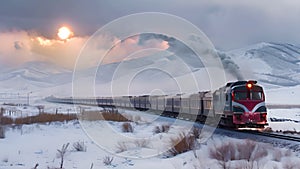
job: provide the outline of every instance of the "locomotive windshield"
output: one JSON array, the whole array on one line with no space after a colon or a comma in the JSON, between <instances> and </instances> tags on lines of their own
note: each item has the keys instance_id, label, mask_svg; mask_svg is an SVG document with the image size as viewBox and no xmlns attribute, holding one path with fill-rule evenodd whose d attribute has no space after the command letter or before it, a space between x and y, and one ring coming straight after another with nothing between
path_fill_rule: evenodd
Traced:
<instances>
[{"instance_id":1,"label":"locomotive windshield","mask_svg":"<svg viewBox=\"0 0 300 169\"><path fill-rule=\"evenodd\" d=\"M262 88L258 86L255 86L250 90L243 86L242 87L238 87L234 89L233 96L234 100L262 100L264 99Z\"/></svg>"}]
</instances>

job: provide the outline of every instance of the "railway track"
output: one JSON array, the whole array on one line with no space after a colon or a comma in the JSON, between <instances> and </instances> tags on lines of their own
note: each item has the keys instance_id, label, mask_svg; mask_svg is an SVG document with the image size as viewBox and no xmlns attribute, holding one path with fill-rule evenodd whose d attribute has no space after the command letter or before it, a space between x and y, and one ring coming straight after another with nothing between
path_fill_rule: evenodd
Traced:
<instances>
[{"instance_id":1,"label":"railway track","mask_svg":"<svg viewBox=\"0 0 300 169\"><path fill-rule=\"evenodd\" d=\"M245 130L240 130L242 131L238 131L240 132L252 134L257 135L268 137L274 138L278 139L291 141L298 142L300 143L300 135L299 137L295 136L286 135L278 134L263 132L259 131Z\"/></svg>"}]
</instances>

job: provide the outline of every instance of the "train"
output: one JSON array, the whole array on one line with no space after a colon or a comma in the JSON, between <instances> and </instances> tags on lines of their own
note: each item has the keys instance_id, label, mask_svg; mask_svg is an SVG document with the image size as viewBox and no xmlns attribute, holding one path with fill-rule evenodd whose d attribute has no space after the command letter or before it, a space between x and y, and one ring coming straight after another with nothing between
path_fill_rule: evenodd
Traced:
<instances>
[{"instance_id":1,"label":"train","mask_svg":"<svg viewBox=\"0 0 300 169\"><path fill-rule=\"evenodd\" d=\"M205 121L208 118L219 119L219 126L238 128L264 128L267 124L267 109L265 103L265 96L263 87L257 84L258 81L250 80L248 81L241 81L229 82L224 86L213 92L209 91L202 91L197 93L189 94L161 95L152 95L130 96L106 97L80 98L59 98L52 96L46 98L47 101L52 102L70 104L76 104L96 106L107 108L117 108L138 110L169 117L186 119L201 122Z\"/></svg>"}]
</instances>

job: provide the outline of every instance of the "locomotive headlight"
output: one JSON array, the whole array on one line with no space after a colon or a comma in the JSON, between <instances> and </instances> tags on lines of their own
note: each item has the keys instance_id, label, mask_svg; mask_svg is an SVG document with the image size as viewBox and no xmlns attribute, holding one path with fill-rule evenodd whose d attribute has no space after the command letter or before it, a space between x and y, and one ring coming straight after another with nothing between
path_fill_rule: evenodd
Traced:
<instances>
[{"instance_id":1,"label":"locomotive headlight","mask_svg":"<svg viewBox=\"0 0 300 169\"><path fill-rule=\"evenodd\" d=\"M247 86L248 89L251 89L253 85L250 83L248 83Z\"/></svg>"}]
</instances>

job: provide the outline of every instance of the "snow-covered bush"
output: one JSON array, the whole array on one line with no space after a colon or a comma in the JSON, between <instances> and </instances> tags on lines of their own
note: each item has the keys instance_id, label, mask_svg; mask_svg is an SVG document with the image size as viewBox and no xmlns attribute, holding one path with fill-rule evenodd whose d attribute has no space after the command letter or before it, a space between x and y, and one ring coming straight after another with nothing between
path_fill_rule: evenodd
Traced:
<instances>
[{"instance_id":1,"label":"snow-covered bush","mask_svg":"<svg viewBox=\"0 0 300 169\"><path fill-rule=\"evenodd\" d=\"M244 166L241 168L253 168L255 164L259 165L259 161L264 158L268 155L267 147L265 145L261 144L255 142L250 140L247 140L243 142L234 143L236 142L228 142L220 144L217 145L216 143L211 146L210 145L209 154L210 158L215 159L218 161L219 165L223 168L227 168L229 167L231 162L234 161L238 161L242 160L243 162L244 163L239 163L240 166Z\"/></svg>"}]
</instances>

